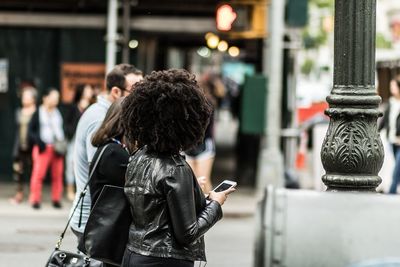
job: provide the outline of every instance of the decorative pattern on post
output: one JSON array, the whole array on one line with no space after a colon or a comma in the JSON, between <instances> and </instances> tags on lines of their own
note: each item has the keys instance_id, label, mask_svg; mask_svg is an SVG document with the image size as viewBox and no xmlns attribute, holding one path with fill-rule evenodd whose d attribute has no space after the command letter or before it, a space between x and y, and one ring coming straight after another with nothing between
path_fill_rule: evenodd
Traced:
<instances>
[{"instance_id":1,"label":"decorative pattern on post","mask_svg":"<svg viewBox=\"0 0 400 267\"><path fill-rule=\"evenodd\" d=\"M375 85L375 34L376 12L376 0L336 0L335 4L334 83L331 95L326 98L330 108L324 112L330 117L330 124L321 151L321 158L326 174L321 178L330 191L374 191L381 182L378 173L382 166L384 155L382 143L377 128L377 119L380 115L378 107L382 99L376 94Z\"/></svg>"}]
</instances>

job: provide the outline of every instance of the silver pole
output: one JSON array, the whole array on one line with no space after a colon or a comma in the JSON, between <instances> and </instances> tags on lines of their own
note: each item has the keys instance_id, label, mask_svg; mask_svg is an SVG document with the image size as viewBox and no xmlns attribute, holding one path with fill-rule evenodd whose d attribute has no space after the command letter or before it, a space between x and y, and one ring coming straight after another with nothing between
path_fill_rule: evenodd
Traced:
<instances>
[{"instance_id":1,"label":"silver pole","mask_svg":"<svg viewBox=\"0 0 400 267\"><path fill-rule=\"evenodd\" d=\"M262 190L268 185L271 184L277 187L281 187L284 185L283 166L283 158L279 147L281 135L281 113L282 85L283 44L284 28L284 13L285 1L279 0L272 0L269 12L269 16L270 20L266 22L270 31L269 38L264 38L263 63L264 74L268 77L267 93L266 122L265 137L262 143L258 164L257 181L257 189Z\"/></svg>"},{"instance_id":2,"label":"silver pole","mask_svg":"<svg viewBox=\"0 0 400 267\"><path fill-rule=\"evenodd\" d=\"M290 71L289 71L287 79L288 79L288 92L287 96L288 108L291 114L289 123L288 128L282 130L282 136L285 137L284 143L285 145L285 156L284 154L285 162L285 170L290 171L291 175L295 173L295 167L297 151L297 141L300 135L300 132L298 128L297 117L296 92L296 83L299 70L297 62L298 52L301 47L301 34L299 29L291 29L287 32L290 36L290 42L285 45L285 48L289 50L289 55L291 63ZM295 179L299 177L293 177Z\"/></svg>"},{"instance_id":3,"label":"silver pole","mask_svg":"<svg viewBox=\"0 0 400 267\"><path fill-rule=\"evenodd\" d=\"M130 50L129 46L130 36L130 8L131 8L130 4L130 0L124 0L123 3L123 40L122 61L124 63L129 63L129 55Z\"/></svg>"},{"instance_id":4,"label":"silver pole","mask_svg":"<svg viewBox=\"0 0 400 267\"><path fill-rule=\"evenodd\" d=\"M107 29L107 35L106 40L107 44L106 49L106 73L107 73L115 66L116 62L116 57L117 43L116 45L117 37L117 30L118 8L118 1L116 0L109 0L108 5Z\"/></svg>"}]
</instances>

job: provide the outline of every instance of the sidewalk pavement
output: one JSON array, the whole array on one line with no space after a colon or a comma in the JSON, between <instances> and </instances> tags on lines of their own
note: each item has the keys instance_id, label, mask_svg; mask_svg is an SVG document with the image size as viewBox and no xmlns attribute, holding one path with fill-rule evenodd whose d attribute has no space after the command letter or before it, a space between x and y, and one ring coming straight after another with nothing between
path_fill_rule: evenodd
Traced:
<instances>
[{"instance_id":1,"label":"sidewalk pavement","mask_svg":"<svg viewBox=\"0 0 400 267\"><path fill-rule=\"evenodd\" d=\"M228 199L223 207L224 217L237 218L254 216L257 202L261 197L257 195L253 189L247 188L241 188L240 185L235 192L229 195ZM26 216L37 213L37 211L31 208L27 201L27 196L25 198L24 202L18 205L12 204L9 200L15 191L15 186L11 183L0 183L0 214L10 214L8 215L16 214ZM40 211L42 215L60 216L64 216L66 211L71 207L71 203L64 199L62 202L63 206L63 209L59 210L53 208L49 197L50 195L50 186L45 184L43 192L43 200L42 207ZM28 195L28 190L25 190Z\"/></svg>"},{"instance_id":2,"label":"sidewalk pavement","mask_svg":"<svg viewBox=\"0 0 400 267\"><path fill-rule=\"evenodd\" d=\"M21 205L12 205L8 200L15 192L15 185L11 183L0 183L0 267L16 266L21 267L37 267L44 266L59 236L65 225L72 204L64 200L62 209L57 210L52 207L50 199L50 190L49 185L44 185L42 208L38 210L33 210L26 200ZM239 184L237 190L229 196L223 207L224 218L208 231L205 236L206 242L207 267L252 267L255 229L254 215L257 202L261 197L256 195L255 190L244 188ZM234 147L237 125L225 112L217 125L217 155L213 170L213 180L214 186L225 179L234 179L235 162L234 153ZM68 230L62 248L71 251L75 251L76 243L74 235ZM24 191L28 194L28 188Z\"/></svg>"},{"instance_id":3,"label":"sidewalk pavement","mask_svg":"<svg viewBox=\"0 0 400 267\"><path fill-rule=\"evenodd\" d=\"M14 205L9 202L9 198L13 195L15 189L13 183L0 183L0 267L18 266L23 267L37 267L44 266L67 220L71 204L64 200L62 209L54 209L49 198L50 194L50 187L46 184L43 191L43 201L41 210L35 210L25 201L19 205ZM252 190L239 187L237 191L231 194L223 207L224 218L205 234L206 242L207 267L252 267L254 235L254 213L256 208L257 198ZM74 235L68 230L62 248L69 251L75 251L76 243Z\"/></svg>"}]
</instances>

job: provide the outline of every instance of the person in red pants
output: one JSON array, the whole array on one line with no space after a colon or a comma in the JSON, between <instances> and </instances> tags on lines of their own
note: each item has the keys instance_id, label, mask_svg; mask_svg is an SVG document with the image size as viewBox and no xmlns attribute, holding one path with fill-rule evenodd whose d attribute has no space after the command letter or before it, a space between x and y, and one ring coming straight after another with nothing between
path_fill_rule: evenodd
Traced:
<instances>
[{"instance_id":1,"label":"person in red pants","mask_svg":"<svg viewBox=\"0 0 400 267\"><path fill-rule=\"evenodd\" d=\"M42 195L42 184L49 167L51 168L52 186L51 195L52 203L55 208L61 208L61 201L63 189L63 182L64 156L56 152L54 146L56 142L61 142L65 139L64 134L62 117L57 107L60 95L56 89L52 88L45 92L42 99L43 103L33 115L29 125L29 137L33 146L32 154L33 166L30 184L30 203L34 209L39 209L41 205Z\"/></svg>"}]
</instances>

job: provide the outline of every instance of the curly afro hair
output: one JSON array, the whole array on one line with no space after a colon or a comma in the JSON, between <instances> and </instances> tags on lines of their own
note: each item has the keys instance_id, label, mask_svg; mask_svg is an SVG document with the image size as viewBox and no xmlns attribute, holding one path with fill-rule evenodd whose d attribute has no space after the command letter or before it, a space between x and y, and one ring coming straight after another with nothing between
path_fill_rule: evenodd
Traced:
<instances>
[{"instance_id":1,"label":"curly afro hair","mask_svg":"<svg viewBox=\"0 0 400 267\"><path fill-rule=\"evenodd\" d=\"M148 75L141 81L135 85L135 89L123 102L121 118L126 136L131 143L135 143L140 147L147 146L150 150L161 153L177 154L181 151L189 149L197 145L203 140L205 130L208 124L212 111L212 107L197 83L194 76L185 70L172 69L165 71L154 71Z\"/></svg>"}]
</instances>

